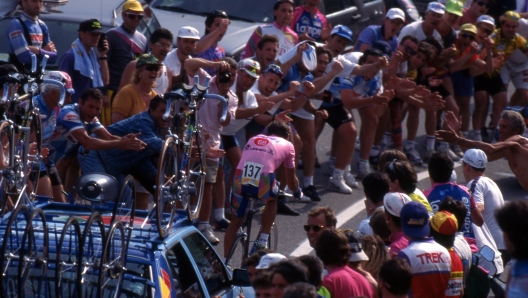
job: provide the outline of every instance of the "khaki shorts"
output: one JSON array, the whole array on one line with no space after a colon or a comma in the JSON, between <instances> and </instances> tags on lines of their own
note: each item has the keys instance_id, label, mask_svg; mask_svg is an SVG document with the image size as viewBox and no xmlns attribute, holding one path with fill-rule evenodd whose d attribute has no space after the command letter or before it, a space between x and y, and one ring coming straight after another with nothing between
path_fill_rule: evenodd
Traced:
<instances>
[{"instance_id":1,"label":"khaki shorts","mask_svg":"<svg viewBox=\"0 0 528 298\"><path fill-rule=\"evenodd\" d=\"M208 183L216 183L216 179L219 165L219 161L218 160L214 160L206 159L206 171L205 182Z\"/></svg>"}]
</instances>

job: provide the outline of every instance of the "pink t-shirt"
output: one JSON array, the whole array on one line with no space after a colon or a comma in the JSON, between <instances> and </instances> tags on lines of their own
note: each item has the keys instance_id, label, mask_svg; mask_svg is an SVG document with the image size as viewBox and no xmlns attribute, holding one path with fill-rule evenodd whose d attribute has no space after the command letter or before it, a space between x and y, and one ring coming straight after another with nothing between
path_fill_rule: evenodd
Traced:
<instances>
[{"instance_id":1,"label":"pink t-shirt","mask_svg":"<svg viewBox=\"0 0 528 298\"><path fill-rule=\"evenodd\" d=\"M220 134L222 131L223 126L220 122L218 114L219 113L218 100L214 99L206 99L202 107L200 107L198 114L202 126L210 136L206 143L209 148L220 148L221 140ZM235 115L238 102L237 96L233 92L229 91L227 96L228 102L228 116L230 115L231 119L235 119ZM210 83L208 93L214 94L218 94L218 88L215 83L215 77L212 77Z\"/></svg>"},{"instance_id":2,"label":"pink t-shirt","mask_svg":"<svg viewBox=\"0 0 528 298\"><path fill-rule=\"evenodd\" d=\"M473 15L469 9L468 8L464 8L463 11L463 16L459 18L456 24L459 26L460 26L467 23L476 24L476 23L478 16Z\"/></svg>"},{"instance_id":3,"label":"pink t-shirt","mask_svg":"<svg viewBox=\"0 0 528 298\"><path fill-rule=\"evenodd\" d=\"M405 236L404 233L400 231L390 235L390 239L391 243L389 247L389 251L390 255L391 258L395 258L400 251L408 246L408 240Z\"/></svg>"},{"instance_id":4,"label":"pink t-shirt","mask_svg":"<svg viewBox=\"0 0 528 298\"><path fill-rule=\"evenodd\" d=\"M265 174L273 173L282 163L287 168L294 168L295 158L295 151L292 143L280 137L274 135L270 136L260 134L250 139L244 147L240 161L237 167L237 169L243 170L245 166L251 166L259 168L260 173Z\"/></svg>"},{"instance_id":5,"label":"pink t-shirt","mask_svg":"<svg viewBox=\"0 0 528 298\"><path fill-rule=\"evenodd\" d=\"M373 297L374 293L371 284L361 274L351 269L347 266L344 266L333 269L323 278L323 285L328 289L331 294L331 297L336 298L346 298L362 296L369 297Z\"/></svg>"}]
</instances>

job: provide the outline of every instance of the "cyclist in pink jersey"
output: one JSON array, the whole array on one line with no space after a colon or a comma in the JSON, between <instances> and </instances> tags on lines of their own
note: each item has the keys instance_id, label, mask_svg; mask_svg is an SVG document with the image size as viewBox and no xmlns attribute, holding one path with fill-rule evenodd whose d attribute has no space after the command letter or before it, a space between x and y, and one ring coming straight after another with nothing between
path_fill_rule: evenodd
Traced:
<instances>
[{"instance_id":1,"label":"cyclist in pink jersey","mask_svg":"<svg viewBox=\"0 0 528 298\"><path fill-rule=\"evenodd\" d=\"M262 214L261 231L258 248L265 248L267 243L269 234L277 212L277 204L276 195L280 189L273 173L282 165L285 169L287 185L291 189L296 189L294 196L297 200L303 196L295 171L295 151L292 143L288 141L290 130L288 125L280 121L274 121L268 127L268 135L261 134L249 139L243 150L241 158L236 170L232 186L231 205L233 217L225 234L224 245L224 257L228 253L237 231L241 225L249 207L251 198L258 198L266 204Z\"/></svg>"}]
</instances>

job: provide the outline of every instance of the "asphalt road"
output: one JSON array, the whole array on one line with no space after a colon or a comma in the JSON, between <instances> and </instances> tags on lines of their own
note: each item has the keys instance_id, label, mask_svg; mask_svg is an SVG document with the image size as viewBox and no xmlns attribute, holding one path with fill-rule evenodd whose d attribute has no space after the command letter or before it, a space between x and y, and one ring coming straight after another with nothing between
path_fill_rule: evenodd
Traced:
<instances>
[{"instance_id":1,"label":"asphalt road","mask_svg":"<svg viewBox=\"0 0 528 298\"><path fill-rule=\"evenodd\" d=\"M331 192L326 189L329 177L326 173L326 167L329 155L332 131L327 124L317 143L317 155L322 167L315 171L314 183L322 198L322 202L300 203L290 203L291 207L300 212L301 216L290 216L278 215L275 222L279 232L279 241L277 251L285 255L297 256L313 252L308 244L306 236L302 226L306 223L307 212L317 206L329 206L335 211L338 218L338 228L348 228L356 230L361 220L367 217L363 202L365 198L361 184L352 194L348 195ZM489 162L485 174L495 181L501 190L506 201L528 199L528 193L522 189L508 165L505 159ZM416 167L419 182L417 187L422 190L430 188L431 185L427 171L427 165ZM425 150L425 132L423 125L426 114L422 111L420 116L421 126L418 133L418 143L423 144L422 155ZM459 162L455 163L457 174L457 182L465 185ZM223 256L223 232L215 231L216 236L222 241L217 247L218 252ZM303 171L298 169L297 174L302 184ZM251 238L256 237L258 224L252 224L255 228ZM355 110L355 119L359 121L359 116ZM259 221L261 215L257 215L254 220ZM404 130L404 139L406 135ZM357 150L355 156L357 159Z\"/></svg>"}]
</instances>

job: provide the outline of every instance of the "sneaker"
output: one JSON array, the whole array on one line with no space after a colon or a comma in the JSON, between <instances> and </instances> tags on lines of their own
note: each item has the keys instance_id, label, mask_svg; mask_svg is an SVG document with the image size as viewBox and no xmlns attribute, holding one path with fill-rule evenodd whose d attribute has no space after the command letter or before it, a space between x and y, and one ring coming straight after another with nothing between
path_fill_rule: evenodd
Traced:
<instances>
[{"instance_id":1,"label":"sneaker","mask_svg":"<svg viewBox=\"0 0 528 298\"><path fill-rule=\"evenodd\" d=\"M459 161L460 159L460 157L453 152L449 147L450 146L439 146L438 151L441 152L445 153L452 161Z\"/></svg>"},{"instance_id":2,"label":"sneaker","mask_svg":"<svg viewBox=\"0 0 528 298\"><path fill-rule=\"evenodd\" d=\"M346 172L344 175L343 180L344 178L345 182L349 187L354 188L358 188L358 183L355 179L353 175L349 172Z\"/></svg>"},{"instance_id":3,"label":"sneaker","mask_svg":"<svg viewBox=\"0 0 528 298\"><path fill-rule=\"evenodd\" d=\"M226 230L228 227L230 223L230 221L225 218L222 219L218 221L216 219L213 224L215 230Z\"/></svg>"},{"instance_id":4,"label":"sneaker","mask_svg":"<svg viewBox=\"0 0 528 298\"><path fill-rule=\"evenodd\" d=\"M427 163L431 157L436 151L433 149L428 149L425 154L424 157L424 159Z\"/></svg>"},{"instance_id":5,"label":"sneaker","mask_svg":"<svg viewBox=\"0 0 528 298\"><path fill-rule=\"evenodd\" d=\"M412 164L417 166L421 166L423 163L423 161L415 147L414 146L410 149L405 149L404 147L404 153Z\"/></svg>"},{"instance_id":6,"label":"sneaker","mask_svg":"<svg viewBox=\"0 0 528 298\"><path fill-rule=\"evenodd\" d=\"M207 225L201 232L209 242L213 245L217 245L220 241L214 234L211 226L209 225Z\"/></svg>"},{"instance_id":7,"label":"sneaker","mask_svg":"<svg viewBox=\"0 0 528 298\"><path fill-rule=\"evenodd\" d=\"M463 157L464 153L460 147L460 146L455 144L451 144L450 147L451 151L459 157Z\"/></svg>"},{"instance_id":8,"label":"sneaker","mask_svg":"<svg viewBox=\"0 0 528 298\"><path fill-rule=\"evenodd\" d=\"M317 192L316 188L312 185L309 186L302 189L304 196L298 201L302 202L302 198L307 197L312 201L318 202L321 201L321 198Z\"/></svg>"},{"instance_id":9,"label":"sneaker","mask_svg":"<svg viewBox=\"0 0 528 298\"><path fill-rule=\"evenodd\" d=\"M352 193L352 189L348 186L347 185L342 177L336 179L333 177L331 177L329 181L328 188L328 189L332 191L336 191L340 193L346 194L350 194Z\"/></svg>"},{"instance_id":10,"label":"sneaker","mask_svg":"<svg viewBox=\"0 0 528 298\"><path fill-rule=\"evenodd\" d=\"M370 173L368 162L365 167L365 164L358 161L357 166L357 173L356 178L360 180L364 177Z\"/></svg>"}]
</instances>

